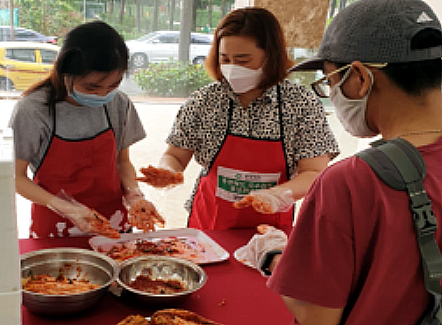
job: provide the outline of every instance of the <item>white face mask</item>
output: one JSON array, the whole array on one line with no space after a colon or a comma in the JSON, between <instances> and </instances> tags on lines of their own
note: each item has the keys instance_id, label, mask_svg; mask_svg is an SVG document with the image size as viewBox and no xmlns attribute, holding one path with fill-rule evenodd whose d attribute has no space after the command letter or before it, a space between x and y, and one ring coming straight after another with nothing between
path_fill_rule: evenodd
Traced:
<instances>
[{"instance_id":1,"label":"white face mask","mask_svg":"<svg viewBox=\"0 0 442 325\"><path fill-rule=\"evenodd\" d=\"M223 75L227 80L231 86L234 92L239 94L244 93L255 88L259 83L262 79L263 74L262 67L256 70L232 64L221 64L220 68Z\"/></svg>"},{"instance_id":2,"label":"white face mask","mask_svg":"<svg viewBox=\"0 0 442 325\"><path fill-rule=\"evenodd\" d=\"M373 76L370 70L366 69L370 77L370 83L371 81L370 89L364 97L360 99L349 99L342 93L341 86L351 74L351 67L339 82L331 88L330 99L334 106L337 115L345 130L354 136L362 137L374 136L378 134L374 132L367 125L365 117L368 97L371 92L371 88L373 84Z\"/></svg>"},{"instance_id":3,"label":"white face mask","mask_svg":"<svg viewBox=\"0 0 442 325\"><path fill-rule=\"evenodd\" d=\"M111 101L114 97L118 91L118 88L116 88L104 96L102 96L94 94L83 93L77 90L76 90L74 86L73 89L72 93L68 95L75 100L78 104L88 107L94 108L99 107Z\"/></svg>"}]
</instances>

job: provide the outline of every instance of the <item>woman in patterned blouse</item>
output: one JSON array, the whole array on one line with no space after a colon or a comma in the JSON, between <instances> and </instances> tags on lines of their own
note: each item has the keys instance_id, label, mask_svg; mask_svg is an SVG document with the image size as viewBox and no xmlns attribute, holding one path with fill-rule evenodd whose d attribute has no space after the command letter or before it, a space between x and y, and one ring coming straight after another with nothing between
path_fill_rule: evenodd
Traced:
<instances>
[{"instance_id":1,"label":"woman in patterned blouse","mask_svg":"<svg viewBox=\"0 0 442 325\"><path fill-rule=\"evenodd\" d=\"M176 173L184 170L192 157L203 167L195 186L191 199L186 203L190 213L188 226L200 229L223 229L253 227L263 223L286 228L292 226L294 217L294 202L303 197L316 177L339 152L335 138L331 131L321 102L310 90L287 79L287 69L294 64L287 56L286 45L281 27L275 16L267 10L255 7L235 10L225 17L217 27L212 48L206 60L206 69L216 81L193 93L179 111L167 140L168 146L160 161L162 172Z\"/></svg>"}]
</instances>

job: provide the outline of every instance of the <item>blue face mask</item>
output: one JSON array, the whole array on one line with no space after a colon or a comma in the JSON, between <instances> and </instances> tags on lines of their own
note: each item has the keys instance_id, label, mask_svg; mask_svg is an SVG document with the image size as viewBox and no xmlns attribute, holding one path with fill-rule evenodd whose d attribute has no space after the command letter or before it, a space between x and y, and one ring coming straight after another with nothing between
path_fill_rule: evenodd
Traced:
<instances>
[{"instance_id":1,"label":"blue face mask","mask_svg":"<svg viewBox=\"0 0 442 325\"><path fill-rule=\"evenodd\" d=\"M87 107L96 108L101 106L109 102L113 99L115 95L118 90L118 88L116 88L104 96L99 96L101 95L83 93L78 91L74 88L73 87L73 91L69 96L73 99L79 104Z\"/></svg>"}]
</instances>

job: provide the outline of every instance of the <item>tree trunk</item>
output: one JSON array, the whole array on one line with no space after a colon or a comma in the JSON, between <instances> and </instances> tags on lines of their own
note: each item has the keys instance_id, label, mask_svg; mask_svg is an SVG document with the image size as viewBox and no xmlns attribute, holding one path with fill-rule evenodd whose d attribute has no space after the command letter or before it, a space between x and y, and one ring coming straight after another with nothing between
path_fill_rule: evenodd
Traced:
<instances>
[{"instance_id":1,"label":"tree trunk","mask_svg":"<svg viewBox=\"0 0 442 325\"><path fill-rule=\"evenodd\" d=\"M141 3L140 5L141 0L135 0L136 10L136 28L139 33L141 30Z\"/></svg>"},{"instance_id":2,"label":"tree trunk","mask_svg":"<svg viewBox=\"0 0 442 325\"><path fill-rule=\"evenodd\" d=\"M334 17L334 15L336 8L336 4L337 0L331 0L330 4L329 17L330 18Z\"/></svg>"},{"instance_id":3,"label":"tree trunk","mask_svg":"<svg viewBox=\"0 0 442 325\"><path fill-rule=\"evenodd\" d=\"M152 31L157 31L158 29L158 20L159 4L159 0L154 0L154 11L153 16Z\"/></svg>"},{"instance_id":4,"label":"tree trunk","mask_svg":"<svg viewBox=\"0 0 442 325\"><path fill-rule=\"evenodd\" d=\"M192 11L192 24L191 31L196 31L196 22L197 6L197 0L193 0Z\"/></svg>"},{"instance_id":5,"label":"tree trunk","mask_svg":"<svg viewBox=\"0 0 442 325\"><path fill-rule=\"evenodd\" d=\"M179 61L185 63L189 61L190 35L191 31L192 23L187 17L192 17L193 8L193 0L182 0L182 4L180 16L180 28L179 51Z\"/></svg>"},{"instance_id":6,"label":"tree trunk","mask_svg":"<svg viewBox=\"0 0 442 325\"><path fill-rule=\"evenodd\" d=\"M125 9L125 0L121 0L120 6L119 21L121 25L123 22L124 13Z\"/></svg>"},{"instance_id":7,"label":"tree trunk","mask_svg":"<svg viewBox=\"0 0 442 325\"><path fill-rule=\"evenodd\" d=\"M175 9L176 3L175 5L175 0L170 0L169 20L169 30L174 30L174 15Z\"/></svg>"},{"instance_id":8,"label":"tree trunk","mask_svg":"<svg viewBox=\"0 0 442 325\"><path fill-rule=\"evenodd\" d=\"M226 16L226 0L222 0L221 3L221 18L224 18L222 17Z\"/></svg>"},{"instance_id":9,"label":"tree trunk","mask_svg":"<svg viewBox=\"0 0 442 325\"><path fill-rule=\"evenodd\" d=\"M111 14L113 14L114 10L114 0L110 0L109 2L108 9L109 7L108 12Z\"/></svg>"},{"instance_id":10,"label":"tree trunk","mask_svg":"<svg viewBox=\"0 0 442 325\"><path fill-rule=\"evenodd\" d=\"M46 9L45 0L42 0L42 24L43 22L42 30L43 34L47 34L47 30L46 17ZM12 15L11 18L12 19L13 19Z\"/></svg>"},{"instance_id":11,"label":"tree trunk","mask_svg":"<svg viewBox=\"0 0 442 325\"><path fill-rule=\"evenodd\" d=\"M11 41L14 41L14 8L14 4L13 0L9 0L9 5L10 23Z\"/></svg>"},{"instance_id":12,"label":"tree trunk","mask_svg":"<svg viewBox=\"0 0 442 325\"><path fill-rule=\"evenodd\" d=\"M340 3L340 9L341 11L344 7L345 9L346 3L348 1L345 0L341 0Z\"/></svg>"},{"instance_id":13,"label":"tree trunk","mask_svg":"<svg viewBox=\"0 0 442 325\"><path fill-rule=\"evenodd\" d=\"M209 0L208 7L208 26L210 30L212 27L213 22L212 21L213 2L212 0Z\"/></svg>"}]
</instances>

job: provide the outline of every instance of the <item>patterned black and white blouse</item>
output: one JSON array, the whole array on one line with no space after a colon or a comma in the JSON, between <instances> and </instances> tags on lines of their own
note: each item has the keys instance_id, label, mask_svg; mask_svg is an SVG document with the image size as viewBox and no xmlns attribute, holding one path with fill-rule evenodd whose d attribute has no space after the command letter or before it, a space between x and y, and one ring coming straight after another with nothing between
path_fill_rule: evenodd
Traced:
<instances>
[{"instance_id":1,"label":"patterned black and white blouse","mask_svg":"<svg viewBox=\"0 0 442 325\"><path fill-rule=\"evenodd\" d=\"M228 124L230 103L233 103L230 125L230 134L254 139L271 140L277 140L281 138L281 132L277 86L270 87L263 95L252 102L246 109L241 106L237 95L233 93L228 83L224 81L210 84L193 93L179 110L166 142L177 147L194 151L194 160L202 166L202 171L195 185L191 200L198 186L200 177L207 175L213 161L221 147L226 136ZM290 177L296 176L298 160L329 154L332 159L339 154L338 144L330 128L321 102L314 93L303 86L288 80L279 83L281 109L282 113L283 143ZM186 207L190 206L188 201Z\"/></svg>"}]
</instances>

